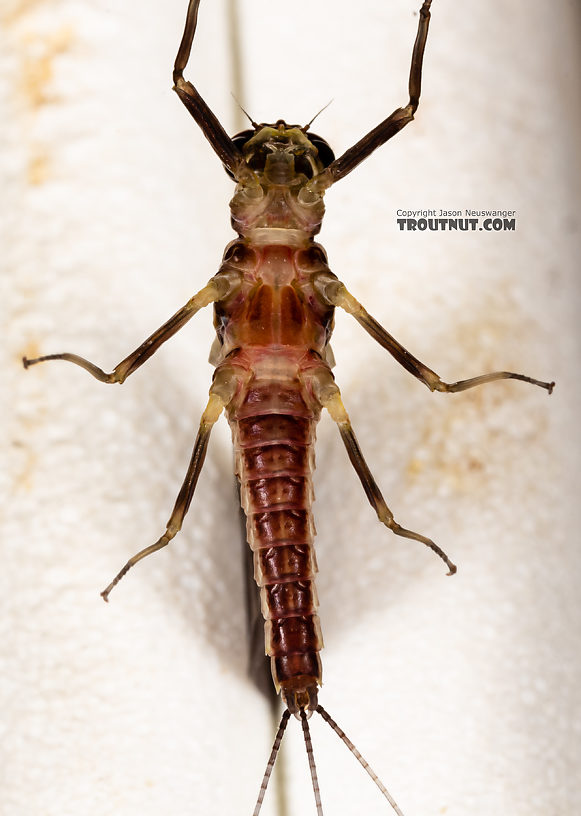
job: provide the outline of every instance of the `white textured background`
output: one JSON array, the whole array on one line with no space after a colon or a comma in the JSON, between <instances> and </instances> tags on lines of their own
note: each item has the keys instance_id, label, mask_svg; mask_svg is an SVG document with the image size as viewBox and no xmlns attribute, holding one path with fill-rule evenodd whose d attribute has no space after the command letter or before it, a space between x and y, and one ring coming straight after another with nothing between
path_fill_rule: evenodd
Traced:
<instances>
[{"instance_id":1,"label":"white textured background","mask_svg":"<svg viewBox=\"0 0 581 816\"><path fill-rule=\"evenodd\" d=\"M328 418L320 425L316 506L325 686L320 696L389 786L407 816L572 816L580 811L579 630L579 283L574 264L579 248L580 12L574 0L434 1L418 120L327 195L328 214L322 237L334 270L398 340L450 381L504 366L558 382L554 397L520 383L501 383L453 397L429 394L345 315L337 315L336 375L368 461L400 523L432 536L460 566L455 579L421 546L395 538L378 525ZM140 564L104 605L97 594L130 555L160 536L183 476L212 373L206 361L212 334L210 312L201 314L121 388L103 386L79 369L59 362L23 372L20 355L74 350L110 370L213 275L230 234L227 203L232 185L171 89L171 68L185 17L186 0L3 0L0 60L2 204L1 242L3 488L0 814L8 816L157 816L161 813L250 815L273 733L266 704L247 679L239 532L226 424L217 429L185 529L169 549ZM314 126L340 153L405 99L418 0L276 4L247 0L239 8L246 89L242 100L255 119L306 122L331 96L335 100ZM190 76L230 130L239 128L229 91L237 85L228 57L228 13L224 0L203 2ZM312 721L327 816L386 814L389 808L330 731ZM396 230L395 211L399 208L516 208L516 233L403 234ZM297 725L292 723L284 757L290 816L315 812ZM263 815L281 814L270 795Z\"/></svg>"}]
</instances>

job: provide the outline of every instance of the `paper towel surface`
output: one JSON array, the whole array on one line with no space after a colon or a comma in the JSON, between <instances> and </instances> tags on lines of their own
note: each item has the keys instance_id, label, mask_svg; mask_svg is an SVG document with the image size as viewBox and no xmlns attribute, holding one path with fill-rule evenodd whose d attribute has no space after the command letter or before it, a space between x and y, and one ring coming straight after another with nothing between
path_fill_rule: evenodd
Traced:
<instances>
[{"instance_id":1,"label":"paper towel surface","mask_svg":"<svg viewBox=\"0 0 581 816\"><path fill-rule=\"evenodd\" d=\"M503 367L558 382L554 396L517 382L500 383L454 396L431 394L402 369L345 314L337 314L335 374L366 458L398 522L432 537L460 567L453 579L431 553L384 530L374 517L330 419L319 425L315 490L324 676L321 702L347 731L409 816L571 815L581 810L576 774L579 752L579 556L576 502L579 471L579 287L574 254L579 250L579 66L577 9L567 2L459 4L434 0L417 120L327 194L327 218L321 236L332 269L390 333L449 382ZM128 557L161 535L186 469L211 376L207 355L213 334L210 311L200 314L121 387L105 387L74 366L54 362L23 372L20 356L71 350L110 370L214 275L231 234L227 204L233 186L171 88L171 69L185 17L185 2L68 2L4 3L2 58L2 408L5 445L1 672L3 748L0 812L5 816L92 816L251 812L274 733L266 702L247 679L241 545L226 422L214 432L203 474L182 532L167 549L136 566L104 604L98 595ZM241 101L256 121L306 122L333 96L334 102L312 126L340 153L403 103L419 3L278 5L250 0L239 11L246 91ZM226 2L204 2L189 75L227 128L236 131ZM312 719L325 814L388 813L388 806L330 731ZM516 232L408 234L397 229L397 209L515 209ZM283 754L289 814L315 812L299 729L293 720ZM277 813L274 792L265 801L264 815Z\"/></svg>"}]
</instances>

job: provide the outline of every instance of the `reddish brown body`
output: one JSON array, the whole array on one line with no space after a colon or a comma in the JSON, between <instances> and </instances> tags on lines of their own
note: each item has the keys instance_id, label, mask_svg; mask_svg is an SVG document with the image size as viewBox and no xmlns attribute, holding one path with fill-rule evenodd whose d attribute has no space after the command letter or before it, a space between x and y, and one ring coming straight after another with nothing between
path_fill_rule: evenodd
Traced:
<instances>
[{"instance_id":1,"label":"reddish brown body","mask_svg":"<svg viewBox=\"0 0 581 816\"><path fill-rule=\"evenodd\" d=\"M313 275L327 268L324 252L316 243L304 250L280 245L251 248L239 241L229 245L220 274L240 276L240 286L231 298L216 304L216 324L225 358L221 366L237 369L238 391L226 409L232 432L243 507L246 514L248 541L254 553L255 580L260 588L262 611L265 619L266 653L270 656L274 683L294 710L295 695L307 694L310 706L316 705L316 689L322 678L319 653L323 644L318 615L315 576L317 569L314 547L315 527L312 516L315 427L322 408L311 387L312 375L324 368L328 377L331 371L323 357L332 326L334 308L323 302L313 287Z\"/></svg>"}]
</instances>

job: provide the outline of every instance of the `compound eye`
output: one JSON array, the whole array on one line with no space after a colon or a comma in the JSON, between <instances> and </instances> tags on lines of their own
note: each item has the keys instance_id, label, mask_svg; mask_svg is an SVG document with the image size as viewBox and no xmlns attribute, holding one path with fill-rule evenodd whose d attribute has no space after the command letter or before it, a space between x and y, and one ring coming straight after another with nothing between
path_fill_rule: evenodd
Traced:
<instances>
[{"instance_id":1,"label":"compound eye","mask_svg":"<svg viewBox=\"0 0 581 816\"><path fill-rule=\"evenodd\" d=\"M307 157L303 154L298 154L300 155L295 155L294 163L296 172L304 175L307 179L311 179L313 176L313 167L311 163Z\"/></svg>"},{"instance_id":2,"label":"compound eye","mask_svg":"<svg viewBox=\"0 0 581 816\"><path fill-rule=\"evenodd\" d=\"M236 134L232 137L232 141L234 144L240 151L242 154L245 144L255 135L256 131L254 130L247 129ZM224 166L224 169L227 174L232 180L236 180L232 172L228 168Z\"/></svg>"},{"instance_id":3,"label":"compound eye","mask_svg":"<svg viewBox=\"0 0 581 816\"><path fill-rule=\"evenodd\" d=\"M334 152L327 142L321 137L316 134L308 132L306 135L309 140L318 151L318 159L322 164L325 169L335 160Z\"/></svg>"},{"instance_id":4,"label":"compound eye","mask_svg":"<svg viewBox=\"0 0 581 816\"><path fill-rule=\"evenodd\" d=\"M247 129L236 134L232 137L232 141L238 149L242 152L245 145L256 133L256 131L252 129Z\"/></svg>"}]
</instances>

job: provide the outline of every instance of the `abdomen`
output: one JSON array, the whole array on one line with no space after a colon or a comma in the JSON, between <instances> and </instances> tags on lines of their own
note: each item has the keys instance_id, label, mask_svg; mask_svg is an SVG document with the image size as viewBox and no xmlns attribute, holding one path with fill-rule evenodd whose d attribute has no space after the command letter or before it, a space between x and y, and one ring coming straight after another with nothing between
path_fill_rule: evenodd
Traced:
<instances>
[{"instance_id":1,"label":"abdomen","mask_svg":"<svg viewBox=\"0 0 581 816\"><path fill-rule=\"evenodd\" d=\"M254 554L254 575L260 589L262 610L265 621L265 651L270 658L273 678L277 690L282 690L286 703L305 693L312 699L321 680L321 665L319 653L323 646L317 609L318 604L314 580L317 569L314 547L315 530L312 516L314 452L315 428L320 411L305 392L298 376L275 381L253 377L228 411L235 451L237 474L240 480L242 505L247 517L247 537Z\"/></svg>"}]
</instances>

